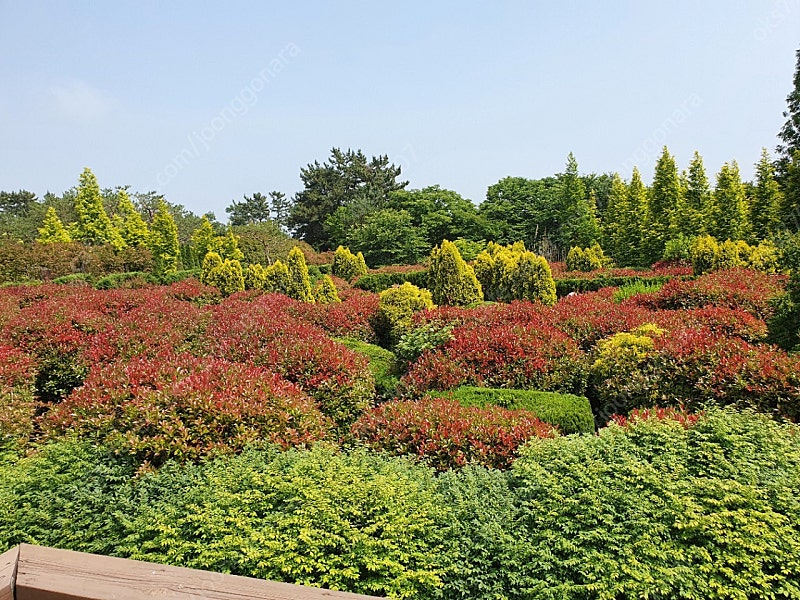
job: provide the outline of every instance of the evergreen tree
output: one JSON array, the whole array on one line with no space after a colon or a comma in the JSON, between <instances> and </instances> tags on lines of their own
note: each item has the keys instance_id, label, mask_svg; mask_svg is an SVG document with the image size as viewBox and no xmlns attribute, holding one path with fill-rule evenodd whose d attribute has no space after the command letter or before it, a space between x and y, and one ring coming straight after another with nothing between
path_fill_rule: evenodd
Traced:
<instances>
[{"instance_id":1,"label":"evergreen tree","mask_svg":"<svg viewBox=\"0 0 800 600\"><path fill-rule=\"evenodd\" d=\"M216 247L215 242L216 236L212 225L208 218L204 216L199 225L191 235L191 241L194 246L196 254L201 260L211 251L214 251Z\"/></svg>"},{"instance_id":2,"label":"evergreen tree","mask_svg":"<svg viewBox=\"0 0 800 600\"><path fill-rule=\"evenodd\" d=\"M711 190L702 158L696 150L689 166L684 195L684 201L681 205L682 216L675 220L682 225L676 228L674 238L681 234L687 238L705 234L706 230L706 216L711 198Z\"/></svg>"},{"instance_id":3,"label":"evergreen tree","mask_svg":"<svg viewBox=\"0 0 800 600\"><path fill-rule=\"evenodd\" d=\"M150 248L153 258L155 274L160 277L168 273L176 271L179 267L180 249L176 223L165 202L161 201L158 205L151 224Z\"/></svg>"},{"instance_id":4,"label":"evergreen tree","mask_svg":"<svg viewBox=\"0 0 800 600\"><path fill-rule=\"evenodd\" d=\"M73 241L68 231L59 218L54 208L51 205L47 210L42 227L38 229L39 233L37 241L44 244L61 242L63 243Z\"/></svg>"},{"instance_id":5,"label":"evergreen tree","mask_svg":"<svg viewBox=\"0 0 800 600\"><path fill-rule=\"evenodd\" d=\"M625 210L621 212L621 228L622 232L621 243L626 252L620 257L614 257L619 264L630 266L639 266L647 264L646 252L648 209L648 191L642 180L638 168L634 167L630 183L628 187L628 201L625 206Z\"/></svg>"},{"instance_id":6,"label":"evergreen tree","mask_svg":"<svg viewBox=\"0 0 800 600\"><path fill-rule=\"evenodd\" d=\"M629 250L626 246L625 215L630 212L628 189L618 173L614 173L605 211L602 222L603 240L612 257L621 264L629 264L628 259Z\"/></svg>"},{"instance_id":7,"label":"evergreen tree","mask_svg":"<svg viewBox=\"0 0 800 600\"><path fill-rule=\"evenodd\" d=\"M775 177L775 171L766 148L763 148L760 160L755 164L756 174L756 182L753 192L750 211L754 240L760 240L767 239L775 235L780 227L780 211L783 200L780 187Z\"/></svg>"},{"instance_id":8,"label":"evergreen tree","mask_svg":"<svg viewBox=\"0 0 800 600\"><path fill-rule=\"evenodd\" d=\"M718 175L709 213L709 233L718 240L741 240L747 236L749 229L748 213L744 186L741 181L738 165L735 161L723 165Z\"/></svg>"},{"instance_id":9,"label":"evergreen tree","mask_svg":"<svg viewBox=\"0 0 800 600\"><path fill-rule=\"evenodd\" d=\"M437 305L466 306L483 301L482 289L471 266L464 262L456 246L447 240L443 240L441 244L432 250L429 261L428 278L428 287L431 292L433 300Z\"/></svg>"},{"instance_id":10,"label":"evergreen tree","mask_svg":"<svg viewBox=\"0 0 800 600\"><path fill-rule=\"evenodd\" d=\"M800 150L796 150L791 161L788 164L783 182L783 201L781 213L782 220L785 226L791 231L796 232L800 231Z\"/></svg>"},{"instance_id":11,"label":"evergreen tree","mask_svg":"<svg viewBox=\"0 0 800 600\"><path fill-rule=\"evenodd\" d=\"M568 156L565 172L559 176L558 191L560 234L561 246L568 247L575 244L589 245L599 239L600 229L596 214L596 200L592 198L587 198L586 188L583 179L579 176L577 161L571 152Z\"/></svg>"},{"instance_id":12,"label":"evergreen tree","mask_svg":"<svg viewBox=\"0 0 800 600\"><path fill-rule=\"evenodd\" d=\"M797 59L793 82L793 89L787 97L787 110L782 113L787 120L778 135L781 142L777 147L778 157L778 168L782 176L786 174L790 165L794 160L795 152L800 151L800 48L796 52Z\"/></svg>"},{"instance_id":13,"label":"evergreen tree","mask_svg":"<svg viewBox=\"0 0 800 600\"><path fill-rule=\"evenodd\" d=\"M96 177L89 168L85 168L80 177L74 204L77 220L73 225L72 238L85 243L98 245L109 244L118 249L125 248L125 243L119 232L114 226L104 208L103 199Z\"/></svg>"},{"instance_id":14,"label":"evergreen tree","mask_svg":"<svg viewBox=\"0 0 800 600\"><path fill-rule=\"evenodd\" d=\"M145 246L148 244L150 232L144 220L141 215L136 209L125 189L120 188L117 193L118 224L117 227L123 239L128 246L133 247Z\"/></svg>"},{"instance_id":15,"label":"evergreen tree","mask_svg":"<svg viewBox=\"0 0 800 600\"><path fill-rule=\"evenodd\" d=\"M646 254L647 263L651 263L661 258L666 242L670 238L673 213L681 202L682 188L675 160L665 146L656 164L654 177L649 196L648 217L648 240Z\"/></svg>"},{"instance_id":16,"label":"evergreen tree","mask_svg":"<svg viewBox=\"0 0 800 600\"><path fill-rule=\"evenodd\" d=\"M237 236L233 232L232 228L228 228L225 236L218 236L214 241L214 248L224 260L232 260L241 261L244 255L239 247Z\"/></svg>"},{"instance_id":17,"label":"evergreen tree","mask_svg":"<svg viewBox=\"0 0 800 600\"><path fill-rule=\"evenodd\" d=\"M289 285L287 291L287 295L292 298L305 302L314 302L310 279L305 257L300 248L294 247L289 253L286 266L287 266L289 275Z\"/></svg>"},{"instance_id":18,"label":"evergreen tree","mask_svg":"<svg viewBox=\"0 0 800 600\"><path fill-rule=\"evenodd\" d=\"M272 219L277 225L283 229L287 228L291 209L291 201L287 198L285 194L279 191L269 191Z\"/></svg>"}]
</instances>

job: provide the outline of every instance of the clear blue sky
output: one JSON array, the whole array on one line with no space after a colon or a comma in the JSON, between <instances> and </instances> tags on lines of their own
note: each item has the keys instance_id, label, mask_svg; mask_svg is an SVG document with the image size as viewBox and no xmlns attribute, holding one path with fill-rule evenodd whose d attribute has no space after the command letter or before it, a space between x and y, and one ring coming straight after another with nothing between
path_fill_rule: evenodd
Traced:
<instances>
[{"instance_id":1,"label":"clear blue sky","mask_svg":"<svg viewBox=\"0 0 800 600\"><path fill-rule=\"evenodd\" d=\"M684 169L696 148L703 155L711 179L723 162L736 159L747 179L763 145L773 151L800 44L800 0L757 1L597 2L450 1L366 2L12 1L0 0L0 189L61 192L75 185L84 165L93 169L103 187L130 184L135 191L155 190L199 214L211 210L224 222L226 205L248 193L280 190L290 195L301 187L299 172L308 162L327 160L331 147L360 148L368 155L386 154L402 167L412 189L438 184L480 203L488 186L507 175L541 178L563 170L568 151L574 152L582 172L620 172L627 180L634 162L649 181L660 146L666 143Z\"/></svg>"}]
</instances>

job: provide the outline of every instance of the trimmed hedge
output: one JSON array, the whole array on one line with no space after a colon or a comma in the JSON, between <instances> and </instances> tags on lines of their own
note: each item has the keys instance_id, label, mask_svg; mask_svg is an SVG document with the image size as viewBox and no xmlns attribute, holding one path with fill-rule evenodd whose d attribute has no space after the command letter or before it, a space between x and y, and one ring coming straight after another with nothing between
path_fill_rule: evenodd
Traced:
<instances>
[{"instance_id":1,"label":"trimmed hedge","mask_svg":"<svg viewBox=\"0 0 800 600\"><path fill-rule=\"evenodd\" d=\"M334 338L334 340L340 342L349 349L365 356L369 359L369 369L373 374L375 382L376 397L380 400L387 400L394 396L399 379L397 375L397 367L395 356L392 352L377 345L364 342L360 340L348 338Z\"/></svg>"},{"instance_id":2,"label":"trimmed hedge","mask_svg":"<svg viewBox=\"0 0 800 600\"><path fill-rule=\"evenodd\" d=\"M435 393L429 394L435 397L452 398L464 406L472 406L483 407L495 405L510 409L519 409L531 411L542 421L558 427L564 434L583 433L593 434L595 430L594 419L589 401L586 397L569 394L528 390L485 388L469 386L462 386L446 393Z\"/></svg>"}]
</instances>

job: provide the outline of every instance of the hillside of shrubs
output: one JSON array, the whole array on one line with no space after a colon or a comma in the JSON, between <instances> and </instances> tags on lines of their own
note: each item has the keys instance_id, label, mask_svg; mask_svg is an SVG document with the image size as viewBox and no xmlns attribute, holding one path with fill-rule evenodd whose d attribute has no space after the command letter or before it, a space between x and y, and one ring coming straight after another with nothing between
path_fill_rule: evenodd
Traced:
<instances>
[{"instance_id":1,"label":"hillside of shrubs","mask_svg":"<svg viewBox=\"0 0 800 600\"><path fill-rule=\"evenodd\" d=\"M126 186L102 189L90 168L64 194L0 193L0 553L23 542L405 600L722 599L800 598L800 162L800 88L792 94L776 160L763 150L752 182L742 182L737 162L725 163L711 185L698 152L683 172L665 146L648 187L639 174L581 174L571 153L563 172L539 180L508 176L490 187L480 205L436 185L412 191L388 158L332 148L330 160L301 169L302 190L289 199L282 192L256 193L227 207L228 224Z\"/></svg>"}]
</instances>

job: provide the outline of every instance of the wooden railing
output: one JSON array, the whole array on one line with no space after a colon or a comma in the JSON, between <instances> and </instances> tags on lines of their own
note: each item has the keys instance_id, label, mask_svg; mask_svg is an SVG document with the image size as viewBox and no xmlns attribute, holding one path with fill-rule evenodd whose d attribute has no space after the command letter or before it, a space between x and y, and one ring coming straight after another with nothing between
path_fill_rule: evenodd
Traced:
<instances>
[{"instance_id":1,"label":"wooden railing","mask_svg":"<svg viewBox=\"0 0 800 600\"><path fill-rule=\"evenodd\" d=\"M182 600L252 600L368 600L374 597L203 571L23 544L0 555L0 600L139 600L143 598L168 598Z\"/></svg>"}]
</instances>

